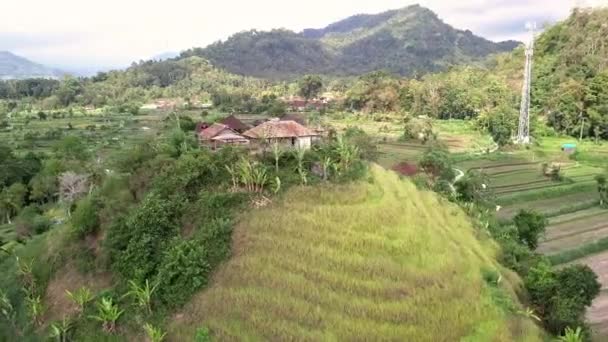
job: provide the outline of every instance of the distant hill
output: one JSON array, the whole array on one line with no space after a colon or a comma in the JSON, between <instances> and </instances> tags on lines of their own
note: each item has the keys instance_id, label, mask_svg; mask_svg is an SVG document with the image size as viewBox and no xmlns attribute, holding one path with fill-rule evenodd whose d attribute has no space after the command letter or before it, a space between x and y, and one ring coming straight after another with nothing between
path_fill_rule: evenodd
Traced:
<instances>
[{"instance_id":1,"label":"distant hill","mask_svg":"<svg viewBox=\"0 0 608 342\"><path fill-rule=\"evenodd\" d=\"M214 64L235 73L268 78L287 78L308 73L318 73L338 75L357 75L380 69L406 76L442 70L451 65L478 61L490 54L512 50L520 44L514 41L495 43L475 35L470 31L458 30L445 23L432 11L417 5L373 15L356 15L330 25L321 29L307 29L300 33L282 29L263 32L254 30L235 34L225 41L212 44L205 48L195 48L182 53L182 57L197 55L208 59Z\"/></svg>"},{"instance_id":2,"label":"distant hill","mask_svg":"<svg viewBox=\"0 0 608 342\"><path fill-rule=\"evenodd\" d=\"M35 63L23 57L19 56L7 51L0 51L0 79L15 79L38 78L58 78L65 74L64 72Z\"/></svg>"}]
</instances>

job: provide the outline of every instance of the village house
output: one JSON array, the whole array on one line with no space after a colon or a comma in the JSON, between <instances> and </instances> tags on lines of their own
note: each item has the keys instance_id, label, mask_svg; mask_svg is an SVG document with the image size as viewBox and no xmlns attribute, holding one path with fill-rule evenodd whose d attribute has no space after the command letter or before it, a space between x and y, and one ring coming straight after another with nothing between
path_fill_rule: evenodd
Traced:
<instances>
[{"instance_id":1,"label":"village house","mask_svg":"<svg viewBox=\"0 0 608 342\"><path fill-rule=\"evenodd\" d=\"M222 146L227 145L249 145L249 140L238 133L226 125L218 123L214 123L214 124L200 131L198 134L199 143L212 149L216 149Z\"/></svg>"},{"instance_id":2,"label":"village house","mask_svg":"<svg viewBox=\"0 0 608 342\"><path fill-rule=\"evenodd\" d=\"M235 116L231 115L227 117L218 122L228 127L234 131L238 133L242 133L246 131L251 128L246 124L244 123Z\"/></svg>"},{"instance_id":3,"label":"village house","mask_svg":"<svg viewBox=\"0 0 608 342\"><path fill-rule=\"evenodd\" d=\"M280 145L287 148L291 148L310 149L314 140L318 137L318 134L312 130L294 121L284 121L276 119L265 122L243 133L243 136L250 139L258 145L262 145L278 143Z\"/></svg>"}]
</instances>

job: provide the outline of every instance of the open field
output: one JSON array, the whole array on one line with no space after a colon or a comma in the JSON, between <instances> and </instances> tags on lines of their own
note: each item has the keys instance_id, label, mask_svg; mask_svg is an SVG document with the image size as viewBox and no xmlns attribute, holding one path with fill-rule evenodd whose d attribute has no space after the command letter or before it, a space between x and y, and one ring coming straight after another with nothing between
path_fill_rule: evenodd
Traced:
<instances>
[{"instance_id":1,"label":"open field","mask_svg":"<svg viewBox=\"0 0 608 342\"><path fill-rule=\"evenodd\" d=\"M512 274L502 269L494 259L495 247L476 238L472 227L463 212L429 192L419 192L412 183L401 181L395 174L373 168L374 183L362 183L345 186L330 186L321 191L313 188L296 188L271 206L251 214L236 227L233 258L218 271L210 288L196 296L170 326L170 340L180 341L201 325L208 327L219 340L294 340L303 341L336 340L363 341L374 340L441 341L456 340L485 341L540 340L537 328L521 316L510 314L501 308L514 296ZM499 288L488 285L482 279L482 270L499 270L505 276ZM502 305L493 304L496 296L501 296Z\"/></svg>"},{"instance_id":2,"label":"open field","mask_svg":"<svg viewBox=\"0 0 608 342\"><path fill-rule=\"evenodd\" d=\"M591 210L587 210L582 212L567 214L565 218L556 217L551 225L547 228L546 235L537 250L542 253L550 254L564 250L571 249L577 246L585 244L608 235L608 210L599 211ZM578 217L572 217L577 213Z\"/></svg>"}]
</instances>

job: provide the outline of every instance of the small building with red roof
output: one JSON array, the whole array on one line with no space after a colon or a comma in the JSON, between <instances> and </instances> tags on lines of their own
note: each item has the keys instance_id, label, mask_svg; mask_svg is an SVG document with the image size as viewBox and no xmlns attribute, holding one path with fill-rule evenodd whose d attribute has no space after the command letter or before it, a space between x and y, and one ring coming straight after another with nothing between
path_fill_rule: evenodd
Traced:
<instances>
[{"instance_id":1,"label":"small building with red roof","mask_svg":"<svg viewBox=\"0 0 608 342\"><path fill-rule=\"evenodd\" d=\"M243 133L244 136L261 145L278 143L282 146L290 148L297 148L310 149L315 138L318 138L318 133L292 120L280 120L277 119L265 122Z\"/></svg>"},{"instance_id":2,"label":"small building with red roof","mask_svg":"<svg viewBox=\"0 0 608 342\"><path fill-rule=\"evenodd\" d=\"M224 145L248 145L250 140L241 135L226 125L219 123L214 123L214 124L205 129L201 130L198 134L200 144L215 149Z\"/></svg>"}]
</instances>

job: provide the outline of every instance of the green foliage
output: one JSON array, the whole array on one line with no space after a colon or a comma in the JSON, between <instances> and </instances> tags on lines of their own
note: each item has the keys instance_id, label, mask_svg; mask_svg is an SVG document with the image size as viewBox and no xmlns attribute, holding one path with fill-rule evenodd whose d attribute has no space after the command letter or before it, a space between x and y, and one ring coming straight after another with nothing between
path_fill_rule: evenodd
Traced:
<instances>
[{"instance_id":1,"label":"green foliage","mask_svg":"<svg viewBox=\"0 0 608 342\"><path fill-rule=\"evenodd\" d=\"M582 342L584 341L584 337L582 329L578 326L575 331L569 327L565 329L564 334L558 337L557 341L562 342Z\"/></svg>"},{"instance_id":2,"label":"green foliage","mask_svg":"<svg viewBox=\"0 0 608 342\"><path fill-rule=\"evenodd\" d=\"M303 77L298 81L298 94L307 99L311 99L318 96L323 87L323 83L321 77L317 75L307 75Z\"/></svg>"},{"instance_id":3,"label":"green foliage","mask_svg":"<svg viewBox=\"0 0 608 342\"><path fill-rule=\"evenodd\" d=\"M195 334L194 341L195 342L211 342L212 340L210 333L208 328L204 327L202 327L197 329Z\"/></svg>"},{"instance_id":4,"label":"green foliage","mask_svg":"<svg viewBox=\"0 0 608 342\"><path fill-rule=\"evenodd\" d=\"M514 217L514 222L516 226L518 236L521 242L527 245L531 250L535 250L538 245L539 238L544 234L548 221L546 217L536 212L526 210L522 210Z\"/></svg>"},{"instance_id":5,"label":"green foliage","mask_svg":"<svg viewBox=\"0 0 608 342\"><path fill-rule=\"evenodd\" d=\"M78 306L79 313L83 313L88 303L94 299L94 296L90 290L86 287L81 287L73 293L66 289L66 295Z\"/></svg>"},{"instance_id":6,"label":"green foliage","mask_svg":"<svg viewBox=\"0 0 608 342\"><path fill-rule=\"evenodd\" d=\"M178 306L182 304L195 292L203 286L207 284L209 275L211 268L207 259L208 254L205 248L196 241L183 241L175 240L164 254L162 263L159 267L158 275L156 279L159 287L159 296L165 304L172 306Z\"/></svg>"},{"instance_id":7,"label":"green foliage","mask_svg":"<svg viewBox=\"0 0 608 342\"><path fill-rule=\"evenodd\" d=\"M434 146L426 150L419 162L420 167L424 170L426 174L432 177L435 181L442 180L449 182L453 181L455 177L455 173L452 160L450 155L446 148L439 146Z\"/></svg>"},{"instance_id":8,"label":"green foliage","mask_svg":"<svg viewBox=\"0 0 608 342\"><path fill-rule=\"evenodd\" d=\"M161 328L156 327L148 323L144 324L143 328L150 342L160 342L164 341L166 336L166 332L163 332Z\"/></svg>"},{"instance_id":9,"label":"green foliage","mask_svg":"<svg viewBox=\"0 0 608 342\"><path fill-rule=\"evenodd\" d=\"M602 26L608 17L608 11L604 9L589 10L576 8L568 19L551 27L540 36L535 51L535 71L538 82L534 82L532 92L533 106L537 112L549 111L548 124L560 132L576 136L603 138L608 137L608 98L605 94L605 90L608 85L608 74L605 69L605 60L608 55L607 44L608 31Z\"/></svg>"},{"instance_id":10,"label":"green foliage","mask_svg":"<svg viewBox=\"0 0 608 342\"><path fill-rule=\"evenodd\" d=\"M86 143L78 136L74 135L70 135L65 137L59 141L53 146L53 150L55 154L58 158L67 160L72 161L86 161L90 156Z\"/></svg>"},{"instance_id":11,"label":"green foliage","mask_svg":"<svg viewBox=\"0 0 608 342\"><path fill-rule=\"evenodd\" d=\"M69 319L65 318L60 321L51 324L49 337L54 340L58 342L66 342L70 341L70 334L74 326L74 322Z\"/></svg>"},{"instance_id":12,"label":"green foliage","mask_svg":"<svg viewBox=\"0 0 608 342\"><path fill-rule=\"evenodd\" d=\"M137 282L130 280L129 283L129 292L124 296L129 296L134 299L138 307L145 310L148 314L152 314L152 298L156 290L157 290L158 284L150 286L149 282L146 278L145 285L140 286Z\"/></svg>"},{"instance_id":13,"label":"green foliage","mask_svg":"<svg viewBox=\"0 0 608 342\"><path fill-rule=\"evenodd\" d=\"M474 203L484 203L491 199L491 193L489 189L490 180L486 174L471 170L462 178L457 182L454 185L459 199L465 202Z\"/></svg>"},{"instance_id":14,"label":"green foliage","mask_svg":"<svg viewBox=\"0 0 608 342\"><path fill-rule=\"evenodd\" d=\"M116 326L116 321L120 318L124 311L123 310L119 310L118 305L115 304L111 298L107 297L102 297L100 301L96 304L97 310L97 314L89 317L102 323L104 331L111 333L115 332Z\"/></svg>"},{"instance_id":15,"label":"green foliage","mask_svg":"<svg viewBox=\"0 0 608 342\"><path fill-rule=\"evenodd\" d=\"M321 30L306 30L300 34L282 29L267 31L252 30L235 34L224 41L215 43L205 48L195 48L182 53L181 57L199 56L210 59L213 64L235 73L268 78L287 78L291 76L312 73L336 75L358 75L378 70L387 70L391 73L414 76L420 73L437 71L457 63L477 60L490 54L513 49L517 45L513 42L494 43L471 34L460 32L443 22L431 11L417 5L373 15L362 15L354 16L332 24ZM429 46L428 41L436 41Z\"/></svg>"},{"instance_id":16,"label":"green foliage","mask_svg":"<svg viewBox=\"0 0 608 342\"><path fill-rule=\"evenodd\" d=\"M163 257L163 251L169 240L178 233L177 221L180 214L180 202L165 200L155 194L151 194L124 220L120 220L112 224L108 233L107 242L113 266L124 278L142 282L153 277Z\"/></svg>"},{"instance_id":17,"label":"green foliage","mask_svg":"<svg viewBox=\"0 0 608 342\"><path fill-rule=\"evenodd\" d=\"M562 334L567 327L576 326L584 326L584 315L586 307L591 305L592 300L598 295L601 286L597 280L597 276L588 266L578 265L570 266L556 271L552 269L548 263L542 262L531 268L524 281L532 303L543 316L543 322L548 330L552 333L558 335Z\"/></svg>"},{"instance_id":18,"label":"green foliage","mask_svg":"<svg viewBox=\"0 0 608 342\"><path fill-rule=\"evenodd\" d=\"M96 203L95 199L89 196L77 202L76 209L71 216L71 224L77 236L81 238L95 232L99 226L98 210L100 206Z\"/></svg>"}]
</instances>

